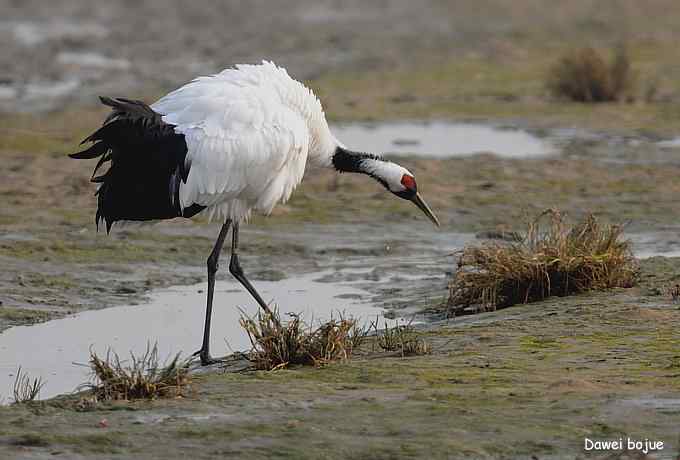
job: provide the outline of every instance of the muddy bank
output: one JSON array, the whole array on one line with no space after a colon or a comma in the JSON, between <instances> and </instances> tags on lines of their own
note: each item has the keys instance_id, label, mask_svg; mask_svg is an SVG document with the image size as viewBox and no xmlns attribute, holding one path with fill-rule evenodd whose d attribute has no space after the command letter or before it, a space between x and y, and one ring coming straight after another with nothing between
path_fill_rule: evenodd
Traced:
<instances>
[{"instance_id":1,"label":"muddy bank","mask_svg":"<svg viewBox=\"0 0 680 460\"><path fill-rule=\"evenodd\" d=\"M422 270L423 260L429 258L427 275L433 275L436 281L400 290L383 302L397 305L416 304L420 306L445 296L445 273L452 270L453 258L447 256L481 232L520 230L523 219L548 207L558 207L577 219L590 210L605 220L624 223L641 256L673 254L678 248L676 216L679 168L674 149L660 148L654 142L642 140L625 148L605 137L580 150L561 142L562 153L545 158L517 159L485 155L440 159L400 156L399 161L415 173L423 193L442 220L443 227L435 232L411 204L398 200L365 178L311 170L289 203L277 207L272 218L256 218L246 229L243 240L243 264L254 279L267 279L273 271L285 276L330 268L347 258L364 259L356 264L370 270L384 263L396 275ZM140 302L151 288L201 282L205 276L205 261L218 227L190 221L173 221L158 224L115 228L111 235L97 233L92 222L94 211L93 187L88 181L88 169L64 156L76 144L77 132L87 128L76 114L54 118L52 122L73 128L71 135L44 145L29 142L25 132L4 138L5 146L0 151L8 173L0 185L0 196L3 200L0 234L0 261L6 269L0 272L0 328L58 317L87 309ZM646 154L658 161L641 163ZM413 259L414 251L422 260Z\"/></svg>"},{"instance_id":2,"label":"muddy bank","mask_svg":"<svg viewBox=\"0 0 680 460\"><path fill-rule=\"evenodd\" d=\"M332 271L324 282L357 282L370 303L403 313L437 305L446 297L446 278L455 260L448 255L480 233L519 230L522 217L554 205L576 217L593 210L604 220L624 221L643 257L678 252L677 196L680 167L673 139L678 133L676 45L675 2L606 4L575 0L556 9L539 8L532 2L392 2L381 4L292 1L273 15L270 2L192 4L192 10L164 2L96 5L77 2L0 2L0 64L0 156L3 166L0 195L0 329L65 316L73 312L144 302L151 289L201 282L217 226L178 221L140 228L116 229L110 237L93 230L94 199L88 168L64 158L105 116L94 95L125 95L150 100L197 75L213 72L235 63L272 58L314 87L331 119L344 121L406 119L502 120L544 139L563 129L558 155L520 159L489 156L425 159L406 155L399 159L418 176L419 188L443 221L443 229L436 233L411 205L399 201L365 178L313 173L272 219L255 219L243 233L242 264L255 282ZM229 456L268 459L272 454L292 458L583 458L582 439L632 437L664 440L663 458L677 457L679 416L678 309L664 292L680 278L678 259L656 258L645 260L640 288L559 299L426 326L425 333L436 349L431 356L403 359L372 357L319 369L299 369L275 373L211 374L199 377L195 390L184 399L87 407L67 397L31 407L0 407L0 458L161 458ZM630 40L631 59L640 83L637 103L588 106L556 102L545 96L544 76L557 54L584 43L607 48L620 40L623 29ZM395 145L406 151L412 139L402 136ZM585 133L573 126L601 130Z\"/></svg>"},{"instance_id":3,"label":"muddy bank","mask_svg":"<svg viewBox=\"0 0 680 460\"><path fill-rule=\"evenodd\" d=\"M489 0L484 5L428 0L417 5L401 0L367 5L358 1L332 2L289 1L275 7L265 1L241 2L195 2L189 11L178 1L145 0L132 8L124 3L105 4L60 0L51 2L2 0L0 6L4 16L0 20L0 111L12 119L19 113L44 113L48 118L68 107L97 112L97 95L126 96L151 100L199 75L207 75L240 62L257 62L267 57L286 67L298 79L305 80L319 95L330 118L344 121L401 119L514 120L540 127L575 126L619 131L622 136L661 133L669 140L676 136L680 112L676 111L680 73L674 64L678 34L673 21L679 5L669 0L651 4L595 5L585 0L576 0L559 7L559 14L528 1ZM623 30L638 85L634 104L603 104L591 106L552 100L546 92L545 77L556 57L574 47L590 45L606 51L621 42ZM0 132L27 129L3 118ZM42 123L38 131L60 138L71 133L48 131Z\"/></svg>"},{"instance_id":4,"label":"muddy bank","mask_svg":"<svg viewBox=\"0 0 680 460\"><path fill-rule=\"evenodd\" d=\"M184 359L201 346L206 286L202 284L154 290L148 302L141 305L119 307L87 312L38 325L12 328L0 334L0 386L3 394L13 386L18 368L35 378L39 377L45 382L40 391L40 399L47 399L62 394L71 393L90 378L90 369L82 364L88 361L90 351L106 357L108 349L119 350L125 360L129 353L141 356L150 344L156 344L161 361L179 355ZM384 321L383 310L371 304L369 292L358 287L357 282L323 281L323 277L333 274L330 270L304 275L298 274L282 279L273 271L269 280L257 280L258 291L264 298L273 301L284 319L290 319L289 314L297 314L306 324L315 325L341 315L355 317L362 327L367 327L371 321ZM256 317L260 308L236 280L217 282L215 292L218 306L212 314L212 333L211 350L217 356L250 351L251 341L239 322L242 317Z\"/></svg>"},{"instance_id":5,"label":"muddy bank","mask_svg":"<svg viewBox=\"0 0 680 460\"><path fill-rule=\"evenodd\" d=\"M677 259L655 258L643 263L643 282L639 288L557 299L427 326L425 334L436 350L429 357L361 359L320 369L298 369L272 373L212 374L199 377L194 392L184 399L146 403L120 403L84 408L73 399L63 398L31 407L0 407L0 453L37 459L49 454L95 458L176 458L189 453L197 459L225 455L266 459L273 451L292 458L382 458L432 456L439 458L527 458L572 459L582 455L583 437L608 439L622 436L663 440L666 446L660 459L678 454L677 431L680 421L677 350L680 310L654 289L680 276Z\"/></svg>"},{"instance_id":6,"label":"muddy bank","mask_svg":"<svg viewBox=\"0 0 680 460\"><path fill-rule=\"evenodd\" d=\"M665 291L680 278L678 259L654 257L644 260L641 287L565 298L425 326L424 332L436 350L431 356L402 359L374 356L321 369L300 369L276 373L212 374L199 377L193 393L181 400L85 406L68 397L30 407L0 408L0 455L36 458L55 455L103 458L171 458L187 454L203 459L223 455L266 459L273 451L292 458L402 457L495 458L503 457L574 458L581 453L583 439L629 436L664 440L669 452L677 451L679 311ZM445 299L447 277L455 262L450 253L485 234L521 229L521 218L553 205L577 217L592 210L606 220L624 222L641 256L669 255L678 250L676 212L678 166L673 151L646 138L625 147L607 138L548 157L520 159L481 155L459 158L425 159L407 155L398 159L417 175L421 191L442 219L442 229L434 230L410 204L398 201L365 178L310 172L300 190L269 219L257 218L243 230L241 261L255 283L329 271L319 281L356 283L370 303L403 314L438 305ZM215 224L175 221L149 226L115 228L111 236L94 232L92 187L88 182L88 170L64 158L82 131L90 129L80 116L56 115L50 123L71 128L63 138L34 139L22 132L5 139L1 153L10 173L0 186L4 202L0 240L0 299L0 327L42 321L80 311L145 301L151 289L203 281L206 255L218 230ZM646 154L660 161L643 162ZM203 301L195 306L202 315Z\"/></svg>"},{"instance_id":7,"label":"muddy bank","mask_svg":"<svg viewBox=\"0 0 680 460\"><path fill-rule=\"evenodd\" d=\"M552 11L523 0L509 4L502 0L490 0L482 4L428 0L417 4L403 0L369 4L353 0L345 2L297 0L274 6L265 1L239 2L195 2L189 10L179 1L144 0L132 8L123 2L104 4L58 0L50 2L2 0L0 6L4 16L0 20L0 113L48 113L68 107L95 107L98 95L123 96L152 100L199 75L208 75L237 63L272 59L287 68L295 78L306 80L320 96L330 117L343 120L428 119L432 118L525 120L538 126L575 126L616 130L624 134L647 132L676 136L680 114L676 109L680 74L675 64L678 34L673 19L679 11L676 1L664 0L653 4L619 3L596 4L585 0L575 0ZM545 88L545 77L556 57L572 48L585 45L598 47L605 54L623 39L623 30L637 82L634 104L606 104L587 106L551 100Z\"/></svg>"}]
</instances>

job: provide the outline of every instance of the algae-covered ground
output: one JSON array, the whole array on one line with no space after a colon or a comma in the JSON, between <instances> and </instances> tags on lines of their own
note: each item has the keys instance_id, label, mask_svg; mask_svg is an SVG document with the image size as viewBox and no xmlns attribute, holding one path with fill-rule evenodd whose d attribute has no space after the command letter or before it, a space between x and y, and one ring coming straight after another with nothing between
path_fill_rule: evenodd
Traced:
<instances>
[{"instance_id":1,"label":"algae-covered ground","mask_svg":"<svg viewBox=\"0 0 680 460\"><path fill-rule=\"evenodd\" d=\"M104 404L88 408L79 404L76 396L41 403L0 409L0 454L10 458L42 458L53 455L65 458L214 458L228 455L239 458L572 458L582 451L584 439L616 439L623 437L664 441L663 459L677 455L680 418L678 335L680 310L655 292L656 285L680 277L676 261L657 257L644 263L641 288L558 299L431 325L422 334L434 347L432 355L404 358L373 356L322 368L291 369L277 372L213 373L196 377L194 389L183 399ZM605 455L579 458L618 458Z\"/></svg>"},{"instance_id":2,"label":"algae-covered ground","mask_svg":"<svg viewBox=\"0 0 680 460\"><path fill-rule=\"evenodd\" d=\"M184 399L109 404L83 409L73 397L33 405L0 407L0 458L164 458L233 456L239 458L561 458L599 458L583 451L584 439L646 438L665 442L664 454L677 454L680 420L680 310L665 291L680 279L680 259L658 257L643 261L640 288L562 298L423 326L424 335L435 347L432 355L407 358L371 356L322 368L238 374L215 372L197 377L193 390ZM385 246L392 245L390 256L405 273L416 257L434 260L424 280L381 282L374 300L389 307L437 308L446 297L446 270L453 270L453 258L447 256L451 238L491 229L519 229L523 215L554 205L577 217L590 209L606 220L627 221L631 234L664 234L659 247L673 246L678 166L672 160L649 165L634 161L607 161L606 145L585 147L579 154L532 160L503 160L490 156L437 160L410 158L400 160L416 174L422 191L441 218L444 227L437 232L413 209L360 177L343 176L338 183L331 174L313 175L271 219L256 219L243 234L242 262L256 280L269 277L272 269L284 276L332 267L347 257L362 259L366 269L385 261ZM140 302L151 288L204 280L204 261L218 227L185 221L118 229L108 236L94 231L92 189L87 182L88 168L63 157L71 142L49 149L2 150L11 174L0 186L6 204L0 244L1 325L25 324L88 309ZM652 144L643 142L623 156L635 160ZM397 221L400 227L385 234L387 224ZM74 128L73 143L82 134Z\"/></svg>"},{"instance_id":3,"label":"algae-covered ground","mask_svg":"<svg viewBox=\"0 0 680 460\"><path fill-rule=\"evenodd\" d=\"M204 278L204 262L218 230L216 225L176 221L147 226L114 228L111 236L94 228L94 188L88 182L89 166L66 158L60 146L55 153L9 150L0 153L9 172L0 185L0 195L4 201L0 250L2 294L0 312L0 327L56 317L77 311L136 301L150 288L199 282ZM564 156L533 160L501 159L490 156L444 159L407 158L398 160L416 174L423 195L437 212L443 224L441 234L522 228L523 219L548 207L557 207L576 218L590 211L609 221L628 223L628 231L640 233L665 231L667 243L673 243L672 232L677 227L675 215L679 190L680 163L669 161L642 165L635 161L609 162L595 156ZM322 225L331 234L342 233L340 225L369 225L369 235L397 220L400 226L393 228L393 238L415 234L410 243L416 244L419 231L426 242L433 231L414 206L392 197L369 179L344 175L338 181L333 172L310 174L289 203L276 209L273 218L257 218L246 230L242 250L245 262L255 270L270 268L249 259L255 257L277 269L301 259L308 261L320 256L305 246L305 237L297 237L302 225ZM644 156L644 149L636 146L634 155ZM358 234L354 242L361 245L362 237Z\"/></svg>"},{"instance_id":4,"label":"algae-covered ground","mask_svg":"<svg viewBox=\"0 0 680 460\"><path fill-rule=\"evenodd\" d=\"M198 74L211 73L235 62L274 58L316 90L331 121L434 119L504 123L544 136L560 135L562 154L534 159L502 159L489 155L444 159L405 157L398 160L417 175L419 189L443 222L438 232L408 203L400 201L366 178L311 171L290 202L277 208L270 219L256 218L242 233L241 262L254 280L336 268L350 257L380 281L371 292L374 302L396 311L437 308L445 300L447 272L455 269L451 250L481 231L522 229L522 218L553 206L576 218L593 211L603 220L626 223L626 234L640 240L653 240L658 252L677 247L680 163L675 149L660 148L656 141L679 133L677 42L678 2L566 2L553 8L529 0L468 2L347 2L347 9L321 2L296 2L271 23L270 2L251 2L250 7L196 2L189 19L161 2L141 2L138 9L111 4L98 10L86 2L0 2L7 19L0 24L2 74L0 79L0 329L49 320L80 311L142 302L152 288L203 281L206 258L218 230L216 225L181 221L95 232L93 186L88 181L92 166L65 158L107 113L93 103L96 94L124 95L149 101ZM680 280L680 259L656 257L643 260L639 287L563 298L448 321L435 317L419 328L435 350L431 355L397 359L369 353L347 363L269 373L209 373L197 376L192 392L180 399L81 406L73 396L35 404L0 407L0 458L427 458L645 458L641 453L583 451L584 438L613 440L626 437L664 441L666 448L653 459L680 456L680 313L666 291ZM545 90L545 76L557 56L574 47L591 44L607 53L622 41L627 44L637 82L635 102L582 105L553 100ZM129 61L114 68L72 58L93 51ZM77 80L72 94L36 93L37 85ZM380 276L382 272L421 275L423 259L432 260L422 277Z\"/></svg>"}]
</instances>

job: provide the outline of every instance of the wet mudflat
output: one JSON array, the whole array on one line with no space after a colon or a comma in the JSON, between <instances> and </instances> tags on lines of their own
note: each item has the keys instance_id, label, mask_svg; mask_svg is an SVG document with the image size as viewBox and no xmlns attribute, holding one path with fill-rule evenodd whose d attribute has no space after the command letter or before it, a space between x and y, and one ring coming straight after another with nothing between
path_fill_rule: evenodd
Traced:
<instances>
[{"instance_id":1,"label":"wet mudflat","mask_svg":"<svg viewBox=\"0 0 680 460\"><path fill-rule=\"evenodd\" d=\"M677 398L678 309L665 292L680 276L677 259L665 258L678 250L677 225L673 217L678 169L671 150L646 140L622 144L605 137L577 150L578 138L556 141L559 153L520 159L486 153L446 158L404 156L399 159L417 175L422 191L445 223L441 230L432 229L416 212L360 178L311 173L291 202L276 209L274 217L252 221L242 236L241 262L255 283L276 302L286 303L286 292L302 302L287 304L294 312L305 308L307 281L325 285L317 292L325 305L384 309L388 316L407 316L439 305L446 299L448 275L454 270L455 251L492 231L517 229L523 215L555 204L575 216L592 209L605 219L625 222L644 267L641 288L561 299L440 322L427 315L421 328L433 345L433 355L403 359L374 357L317 369L295 369L276 373L210 374L199 377L193 393L181 400L107 404L85 409L75 397L46 402L34 408L13 406L0 409L0 453L36 459L46 455L155 458L190 453L198 459L227 454L265 459L274 450L294 458L383 456L456 455L460 458L535 455L544 458L574 458L584 438L629 435L661 438L676 450ZM205 259L218 227L185 221L115 229L111 236L93 232L88 175L57 155L6 154L11 175L0 187L8 205L0 242L4 271L0 273L3 296L0 319L4 328L72 315L111 315L121 321L139 314L157 315L164 305L147 306L158 291L188 293L177 308L196 322L180 332L175 321L158 331L159 346L191 353L198 344L204 307ZM110 336L91 338L78 327L79 357L62 359L67 369L83 371L67 361L86 361L89 345L114 346L119 353L147 345L154 331L129 335L135 342L116 342L120 330L111 326ZM233 313L242 301L226 285L216 298L216 314ZM233 319L216 329L214 348L224 350ZM24 182L41 173L43 192L22 196ZM640 167L645 151L659 161ZM152 455L142 447L148 438L156 439ZM329 454L322 446L330 444L343 447ZM221 270L219 279L229 284L229 273ZM36 326L52 328L59 320ZM24 214L35 214L29 226ZM26 360L41 360L32 353Z\"/></svg>"},{"instance_id":2,"label":"wet mudflat","mask_svg":"<svg viewBox=\"0 0 680 460\"><path fill-rule=\"evenodd\" d=\"M452 252L484 235L522 229L522 219L552 205L577 218L592 210L603 220L624 222L643 266L640 287L564 298L446 321L422 314L420 327L435 349L432 355L402 359L374 354L369 343L366 357L320 369L292 369L274 373L210 374L199 376L193 391L181 399L88 406L73 396L26 406L0 407L0 458L384 458L626 458L624 453L584 453L582 439L648 438L666 441L665 451L647 458L675 458L678 453L679 311L667 291L680 280L678 253L678 125L675 3L611 5L576 0L555 9L536 8L533 2L448 3L394 1L389 4L294 2L272 18L272 2L194 3L189 17L180 1L98 5L71 1L3 2L0 101L0 153L3 162L0 202L0 337L15 327L89 314L144 313L157 292L184 293L200 324L185 335L198 337L204 306L205 261L218 227L178 221L138 228L118 228L109 236L93 232L93 187L85 167L63 159L104 116L95 95L123 95L151 101L197 75L208 74L235 63L272 58L298 78L308 78L345 143L354 148L395 154L417 176L419 188L445 224L437 233L411 208L364 179L310 171L301 189L268 220L256 219L243 232L242 263L257 287L325 283L328 303L385 309L387 316L404 316L440 305L446 297L446 279L456 264ZM543 78L556 56L575 44L590 40L605 47L620 39L622 29L630 32L631 57L643 92L653 86L660 102L637 100L635 104L574 105L547 100ZM215 309L235 311L236 293L221 291ZM194 339L183 345L177 336L158 345L195 349ZM224 332L215 334L215 347L225 349ZM219 272L220 282L230 283L228 272ZM462 124L467 136L453 136ZM40 118L26 113L45 110Z\"/></svg>"},{"instance_id":3,"label":"wet mudflat","mask_svg":"<svg viewBox=\"0 0 680 460\"><path fill-rule=\"evenodd\" d=\"M336 249L327 246L328 232L322 237L314 231L291 238L296 241L302 237L310 250L319 252L312 265L297 260L298 268L286 271L269 263L269 270L258 274L257 286L263 296L281 311L301 314L303 319L312 323L343 314L359 318L364 325L376 320L384 325L386 314L390 319L427 324L438 316L423 315L422 308L433 307L428 301L442 302L453 253L468 243L478 241L473 234L449 234L438 232L420 232L415 243L402 234L404 240L385 243L380 236L368 235L346 255L341 248L352 243L352 233L339 228L332 238ZM147 345L157 343L161 356L171 357L178 353L186 356L200 345L205 299L205 282L196 284L155 289L139 305L120 306L98 311L87 311L33 326L16 326L0 334L0 394L8 396L19 365L33 377L41 377L46 383L41 395L42 399L73 391L90 377L85 365L90 348L103 356L109 348L122 354L143 352ZM240 314L253 315L257 313L256 304L235 280L225 279L217 284L212 349L219 355L250 349L249 339L239 324ZM664 256L673 257L680 243L663 241L657 234L633 234L635 254L641 258ZM404 262L404 255L421 251L422 256L411 256Z\"/></svg>"},{"instance_id":4,"label":"wet mudflat","mask_svg":"<svg viewBox=\"0 0 680 460\"><path fill-rule=\"evenodd\" d=\"M421 312L430 299L442 300L442 290L446 284L445 271L450 264L452 252L475 237L470 234L441 234L433 231L421 232L408 231L396 238L387 240L368 226L338 227L332 230L310 227L295 234L289 233L272 238L263 230L245 231L251 241L263 237L276 241L279 248L289 247L282 255L271 257L256 253L246 257L258 290L283 313L298 313L311 324L342 314L354 316L366 324L379 319L383 325L385 311L392 325L396 317L417 322L425 320ZM139 305L118 306L98 311L87 311L33 326L16 326L0 334L1 367L3 396L9 393L18 365L35 377L40 376L47 382L41 398L72 391L88 379L88 370L73 363L86 363L90 347L101 355L110 347L122 354L143 352L148 343L158 343L162 357L181 352L186 356L200 345L205 301L205 280L197 284L156 289L139 300ZM249 315L257 313L255 302L227 273L222 273L216 289L212 348L218 355L249 350L250 342L238 322L242 311ZM129 298L137 298L133 287L127 289ZM290 247L303 248L307 251L294 254ZM404 257L414 251L420 252L420 256ZM196 269L197 279L205 277Z\"/></svg>"},{"instance_id":5,"label":"wet mudflat","mask_svg":"<svg viewBox=\"0 0 680 460\"><path fill-rule=\"evenodd\" d=\"M201 284L163 289L153 292L148 303L142 305L117 307L104 310L83 312L75 316L55 320L35 326L20 326L9 329L0 335L0 387L8 390L12 387L18 367L34 377L40 377L46 382L40 398L47 398L74 391L80 385L89 380L89 369L85 365L89 358L87 350L91 350L104 357L110 348L126 357L128 351L140 356L149 344L158 344L160 356L170 358L179 353L185 358L200 347L204 313L201 307L205 301L205 285ZM259 281L258 288L265 298L275 300L277 308L284 316L288 312L299 314L303 320L311 324L342 315L351 315L366 323L382 318L383 310L372 306L366 302L367 291L352 287L351 283L335 284L318 282L323 273L299 276L277 281ZM255 316L258 311L257 305L237 283L222 281L215 287L219 305L214 311L211 349L215 355L220 356L239 351L247 352L251 345L246 333L239 325L241 315Z\"/></svg>"},{"instance_id":6,"label":"wet mudflat","mask_svg":"<svg viewBox=\"0 0 680 460\"><path fill-rule=\"evenodd\" d=\"M552 300L423 326L423 332L434 348L433 355L408 358L365 358L326 367L240 374L211 373L197 377L196 389L184 399L102 404L91 408L80 404L77 397L54 400L32 407L6 407L0 420L0 452L34 459L49 455L112 458L213 457L217 455L266 459L273 450L291 458L403 457L430 455L452 458L575 458L585 439L625 436L663 440L666 445L663 455L649 458L672 458L678 448L676 440L680 414L678 404L677 329L680 323L678 306L652 291L654 287L680 275L676 259L654 258L643 262L643 282L640 287ZM146 448L149 438L154 440L153 453Z\"/></svg>"}]
</instances>

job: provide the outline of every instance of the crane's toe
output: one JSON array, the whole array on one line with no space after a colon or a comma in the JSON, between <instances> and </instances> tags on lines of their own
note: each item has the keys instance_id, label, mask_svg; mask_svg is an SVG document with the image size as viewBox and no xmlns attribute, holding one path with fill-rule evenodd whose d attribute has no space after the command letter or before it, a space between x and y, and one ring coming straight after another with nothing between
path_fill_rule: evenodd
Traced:
<instances>
[{"instance_id":1,"label":"crane's toe","mask_svg":"<svg viewBox=\"0 0 680 460\"><path fill-rule=\"evenodd\" d=\"M207 350L201 349L192 354L192 358L198 356L200 359L201 366L207 366L211 365L225 362L225 358L213 358Z\"/></svg>"}]
</instances>

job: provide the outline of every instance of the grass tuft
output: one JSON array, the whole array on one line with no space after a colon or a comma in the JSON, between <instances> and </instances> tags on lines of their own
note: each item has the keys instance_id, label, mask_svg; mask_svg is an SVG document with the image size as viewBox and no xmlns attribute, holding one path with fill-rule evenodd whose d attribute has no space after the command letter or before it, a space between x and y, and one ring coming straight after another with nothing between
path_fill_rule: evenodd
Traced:
<instances>
[{"instance_id":1,"label":"grass tuft","mask_svg":"<svg viewBox=\"0 0 680 460\"><path fill-rule=\"evenodd\" d=\"M93 376L93 382L84 384L81 388L90 390L97 401L118 400L151 399L182 396L184 391L191 382L189 375L188 362L180 361L179 354L166 363L160 365L157 346L147 345L146 351L140 357L130 353L130 361L121 361L118 354L109 349L104 359L100 358L95 352L91 350L89 363Z\"/></svg>"},{"instance_id":2,"label":"grass tuft","mask_svg":"<svg viewBox=\"0 0 680 460\"><path fill-rule=\"evenodd\" d=\"M35 401L46 382L39 377L31 379L27 373L23 372L21 367L19 366L13 386L13 403L18 404L29 403Z\"/></svg>"},{"instance_id":3,"label":"grass tuft","mask_svg":"<svg viewBox=\"0 0 680 460\"><path fill-rule=\"evenodd\" d=\"M550 92L556 97L586 103L607 102L628 99L632 99L635 81L626 47L622 46L616 50L612 63L608 64L602 56L595 49L588 47L572 51L562 57L551 69L548 75L547 86Z\"/></svg>"},{"instance_id":4,"label":"grass tuft","mask_svg":"<svg viewBox=\"0 0 680 460\"><path fill-rule=\"evenodd\" d=\"M526 232L521 242L493 242L478 246L465 248L461 253L457 269L449 286L448 311L453 315L467 314L541 300L552 295L564 296L590 290L603 290L615 287L631 287L637 280L638 266L633 256L631 242L622 238L623 230L621 226L600 224L593 215L589 215L581 222L570 228L565 224L563 216L559 211L548 209L528 224Z\"/></svg>"},{"instance_id":5,"label":"grass tuft","mask_svg":"<svg viewBox=\"0 0 680 460\"><path fill-rule=\"evenodd\" d=\"M384 351L399 352L402 357L430 354L432 351L430 344L425 340L420 338L415 329L411 324L399 325L395 323L394 327L389 327L386 320L384 329L378 329L378 321L373 323L378 346Z\"/></svg>"},{"instance_id":6,"label":"grass tuft","mask_svg":"<svg viewBox=\"0 0 680 460\"><path fill-rule=\"evenodd\" d=\"M676 284L668 286L664 289L665 294L669 296L672 301L676 303L680 301L680 284Z\"/></svg>"},{"instance_id":7,"label":"grass tuft","mask_svg":"<svg viewBox=\"0 0 680 460\"><path fill-rule=\"evenodd\" d=\"M247 333L252 344L251 359L259 370L275 370L294 365L309 365L320 366L336 361L350 359L353 353L362 343L368 331L360 327L355 318L346 318L341 315L339 319L333 319L316 327L304 323L297 314L287 314L292 318L286 324L282 323L278 312L275 308L272 312L258 312L256 317L241 316L240 323Z\"/></svg>"}]
</instances>

